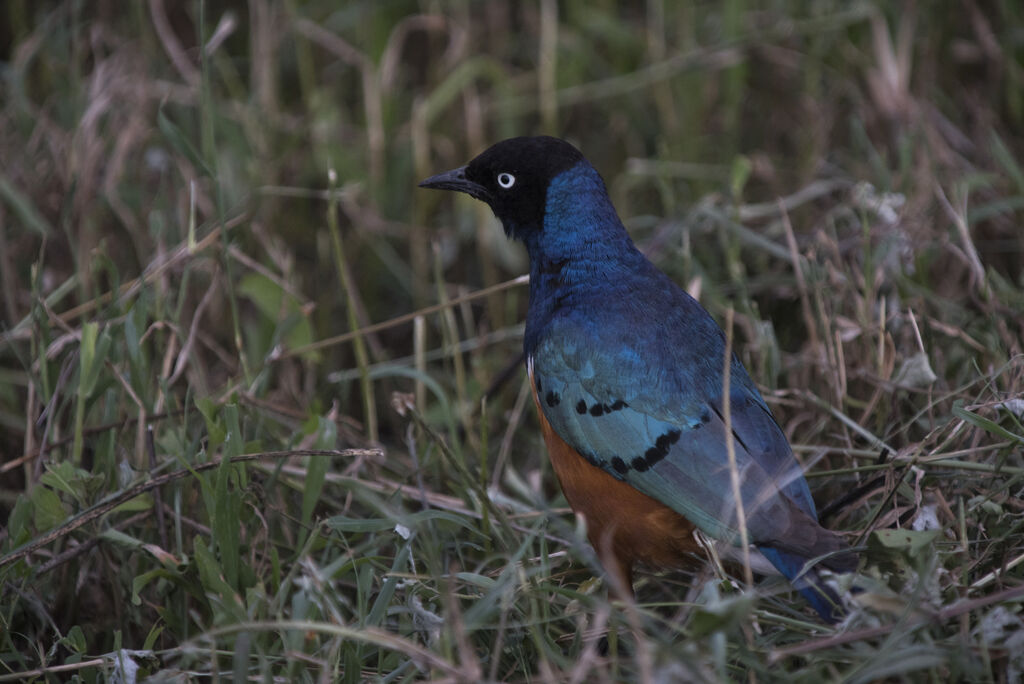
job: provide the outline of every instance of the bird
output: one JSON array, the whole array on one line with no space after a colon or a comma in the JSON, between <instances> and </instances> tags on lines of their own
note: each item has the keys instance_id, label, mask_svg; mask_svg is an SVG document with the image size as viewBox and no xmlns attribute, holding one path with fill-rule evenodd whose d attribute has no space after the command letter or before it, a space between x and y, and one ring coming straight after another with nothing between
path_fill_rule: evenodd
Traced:
<instances>
[{"instance_id":1,"label":"bird","mask_svg":"<svg viewBox=\"0 0 1024 684\"><path fill-rule=\"evenodd\" d=\"M588 539L607 571L632 592L634 566L691 567L700 548L694 530L735 549L743 538L732 476L737 474L747 541L804 596L825 622L834 623L845 614L841 600L820 571L852 572L858 560L841 536L820 526L811 492L785 435L736 354L729 357L729 388L725 391L726 337L710 313L638 250L616 212L602 177L575 146L554 136L515 137L498 142L461 167L422 180L420 187L461 192L488 204L510 238L524 243L529 259L529 293L523 345L528 376L551 464L570 507L585 519ZM735 468L730 470L727 422L731 429Z\"/></svg>"}]
</instances>

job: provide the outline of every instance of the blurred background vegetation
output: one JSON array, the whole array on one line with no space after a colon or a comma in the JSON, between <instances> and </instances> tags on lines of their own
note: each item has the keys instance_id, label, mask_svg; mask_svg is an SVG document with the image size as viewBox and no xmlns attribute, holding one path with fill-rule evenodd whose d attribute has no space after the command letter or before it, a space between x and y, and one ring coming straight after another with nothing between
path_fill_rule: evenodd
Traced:
<instances>
[{"instance_id":1,"label":"blurred background vegetation","mask_svg":"<svg viewBox=\"0 0 1024 684\"><path fill-rule=\"evenodd\" d=\"M1024 382L1024 6L1010 0L904 3L797 0L704 2L300 0L98 2L5 0L0 12L0 678L102 681L116 671L184 680L221 676L346 681L850 680L1016 681L1024 668L1022 509ZM736 310L737 347L807 467L824 523L864 545L863 592L843 632L828 630L777 580L747 590L720 572L647 574L635 606L609 601L598 568L549 471L520 363L526 260L480 202L416 189L418 179L462 164L499 138L544 133L570 139L602 173L620 213L640 247L717 316Z\"/></svg>"}]
</instances>

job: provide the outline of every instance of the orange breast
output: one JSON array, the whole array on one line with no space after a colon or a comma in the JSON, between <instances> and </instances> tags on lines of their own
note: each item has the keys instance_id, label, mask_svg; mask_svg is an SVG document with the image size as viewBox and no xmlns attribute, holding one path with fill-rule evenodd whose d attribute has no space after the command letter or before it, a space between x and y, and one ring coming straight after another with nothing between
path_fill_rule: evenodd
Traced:
<instances>
[{"instance_id":1,"label":"orange breast","mask_svg":"<svg viewBox=\"0 0 1024 684\"><path fill-rule=\"evenodd\" d=\"M691 554L699 549L692 533L695 526L680 514L588 462L558 435L544 416L531 372L530 379L544 437L553 467L570 507L586 519L589 541L597 551L608 571L617 574L627 588L631 587L633 565L638 561L661 567L679 567L693 564Z\"/></svg>"}]
</instances>

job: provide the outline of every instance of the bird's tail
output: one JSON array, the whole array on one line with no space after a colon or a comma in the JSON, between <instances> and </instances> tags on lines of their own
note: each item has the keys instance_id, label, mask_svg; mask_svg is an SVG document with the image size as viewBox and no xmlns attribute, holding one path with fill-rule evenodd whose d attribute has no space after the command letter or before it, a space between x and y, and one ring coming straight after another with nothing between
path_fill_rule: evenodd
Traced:
<instances>
[{"instance_id":1,"label":"bird's tail","mask_svg":"<svg viewBox=\"0 0 1024 684\"><path fill-rule=\"evenodd\" d=\"M844 615L843 604L836 592L826 584L816 568L812 567L802 574L806 562L805 558L771 547L758 547L759 551L780 571L807 600L823 620L831 624L838 622Z\"/></svg>"}]
</instances>

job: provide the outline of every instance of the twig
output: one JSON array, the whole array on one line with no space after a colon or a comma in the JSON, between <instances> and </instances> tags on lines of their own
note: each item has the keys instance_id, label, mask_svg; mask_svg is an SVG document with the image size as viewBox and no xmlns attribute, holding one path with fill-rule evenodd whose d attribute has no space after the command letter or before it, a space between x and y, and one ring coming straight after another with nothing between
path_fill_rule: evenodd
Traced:
<instances>
[{"instance_id":1,"label":"twig","mask_svg":"<svg viewBox=\"0 0 1024 684\"><path fill-rule=\"evenodd\" d=\"M186 83L193 88L199 85L200 78L198 69L188 58L167 17L163 0L150 0L149 6L154 28L165 51L178 72Z\"/></svg>"},{"instance_id":2,"label":"twig","mask_svg":"<svg viewBox=\"0 0 1024 684\"><path fill-rule=\"evenodd\" d=\"M809 346L816 354L819 349L819 344L817 330L811 308L806 279L804 273L804 263L799 252L794 232L787 209L781 197L777 201L779 211L785 231L787 245L791 258L792 265L797 284L802 313L809 338Z\"/></svg>"},{"instance_id":3,"label":"twig","mask_svg":"<svg viewBox=\"0 0 1024 684\"><path fill-rule=\"evenodd\" d=\"M722 409L732 493L735 500L738 527L742 552L746 589L750 590L753 585L749 540L739 472L736 457L735 439L732 430L731 401L731 367L733 332L733 308L727 309L725 332L726 342L724 360Z\"/></svg>"},{"instance_id":4,"label":"twig","mask_svg":"<svg viewBox=\"0 0 1024 684\"><path fill-rule=\"evenodd\" d=\"M11 673L0 675L0 682L15 681L28 681L40 676L52 673L65 672L71 672L93 667L100 667L109 661L105 658L98 658L89 660L72 663L68 663L38 668L31 670Z\"/></svg>"},{"instance_id":5,"label":"twig","mask_svg":"<svg viewBox=\"0 0 1024 684\"><path fill-rule=\"evenodd\" d=\"M285 358L328 347L348 341L357 337L363 336L403 324L413 320L418 316L425 316L462 303L485 297L496 292L529 282L529 275L523 275L516 278L454 298L444 303L430 306L378 323L309 344L284 351L279 358Z\"/></svg>"},{"instance_id":6,"label":"twig","mask_svg":"<svg viewBox=\"0 0 1024 684\"><path fill-rule=\"evenodd\" d=\"M45 443L39 448L25 453L17 458L0 465L0 475L42 455L46 454L50 450L73 442L73 435L49 443ZM138 421L138 417L128 417L120 420L89 428L83 429L83 435L88 436L119 428L126 427ZM160 413L147 417L150 423L184 413L184 409L177 409L170 412ZM55 397L59 393L54 392Z\"/></svg>"},{"instance_id":7,"label":"twig","mask_svg":"<svg viewBox=\"0 0 1024 684\"><path fill-rule=\"evenodd\" d=\"M158 529L158 533L162 548L168 548L168 543L165 525L164 508L161 491L159 487L154 490L154 498ZM154 471L157 467L157 461L155 447L154 432L152 424L148 424L146 430L146 446L148 454L149 468Z\"/></svg>"},{"instance_id":8,"label":"twig","mask_svg":"<svg viewBox=\"0 0 1024 684\"><path fill-rule=\"evenodd\" d=\"M99 537L92 537L58 554L36 569L36 576L44 574L90 550L103 540ZM119 522L113 526L114 529L121 530L131 526L147 518L151 512L146 510Z\"/></svg>"}]
</instances>

